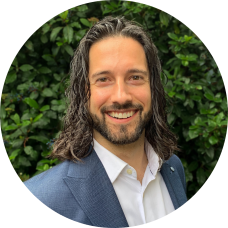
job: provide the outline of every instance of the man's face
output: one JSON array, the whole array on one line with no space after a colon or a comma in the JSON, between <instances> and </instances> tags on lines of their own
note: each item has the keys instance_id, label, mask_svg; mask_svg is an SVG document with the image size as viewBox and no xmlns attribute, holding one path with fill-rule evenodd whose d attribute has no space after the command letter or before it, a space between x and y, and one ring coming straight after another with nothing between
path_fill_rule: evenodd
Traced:
<instances>
[{"instance_id":1,"label":"man's face","mask_svg":"<svg viewBox=\"0 0 228 228\"><path fill-rule=\"evenodd\" d=\"M151 105L151 96L149 74L145 53L143 48L140 43L131 38L121 37L110 37L93 44L89 53L89 78L91 86L91 95L89 103L89 110L94 122L95 137L98 134L102 136L112 143L122 145L132 143L139 139L152 114Z\"/></svg>"}]
</instances>

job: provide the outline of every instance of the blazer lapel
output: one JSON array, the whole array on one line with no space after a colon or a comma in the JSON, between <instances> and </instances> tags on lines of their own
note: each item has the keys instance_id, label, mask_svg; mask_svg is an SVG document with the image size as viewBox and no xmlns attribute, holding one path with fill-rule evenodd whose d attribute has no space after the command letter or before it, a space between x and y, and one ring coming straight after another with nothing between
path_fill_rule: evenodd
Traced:
<instances>
[{"instance_id":1,"label":"blazer lapel","mask_svg":"<svg viewBox=\"0 0 228 228\"><path fill-rule=\"evenodd\" d=\"M162 166L161 171L160 171L162 176L164 180L170 195L172 201L175 209L177 209L183 205L187 200L186 194L179 175L177 171L177 170L172 171L171 167L168 163L164 163Z\"/></svg>"},{"instance_id":2,"label":"blazer lapel","mask_svg":"<svg viewBox=\"0 0 228 228\"><path fill-rule=\"evenodd\" d=\"M73 163L72 161L69 167L67 178L63 178L70 189L75 198L94 226L103 227L127 227L129 226L123 212L114 189L106 172L95 151L94 151L87 157L83 159L83 163Z\"/></svg>"}]
</instances>

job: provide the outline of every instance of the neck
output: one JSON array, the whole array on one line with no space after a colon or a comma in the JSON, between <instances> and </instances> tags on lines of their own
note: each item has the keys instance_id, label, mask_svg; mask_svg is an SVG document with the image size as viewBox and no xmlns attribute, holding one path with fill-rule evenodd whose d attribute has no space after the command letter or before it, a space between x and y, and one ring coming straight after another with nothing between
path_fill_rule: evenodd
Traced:
<instances>
[{"instance_id":1,"label":"neck","mask_svg":"<svg viewBox=\"0 0 228 228\"><path fill-rule=\"evenodd\" d=\"M147 157L144 149L145 137L145 129L142 134L138 140L130 144L121 145L117 145L112 143L106 139L99 133L95 130L94 131L94 137L97 142L105 148L111 152L136 170L137 174L137 179L141 182L144 175L145 170L148 163Z\"/></svg>"}]
</instances>

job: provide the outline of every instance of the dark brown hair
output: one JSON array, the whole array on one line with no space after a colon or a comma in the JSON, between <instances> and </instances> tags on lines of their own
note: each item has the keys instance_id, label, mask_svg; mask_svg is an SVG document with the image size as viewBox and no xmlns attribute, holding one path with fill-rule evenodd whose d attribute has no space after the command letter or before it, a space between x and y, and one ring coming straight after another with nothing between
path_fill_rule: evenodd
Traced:
<instances>
[{"instance_id":1,"label":"dark brown hair","mask_svg":"<svg viewBox=\"0 0 228 228\"><path fill-rule=\"evenodd\" d=\"M92 150L89 150L91 144L93 140L93 122L91 117L87 108L87 103L90 97L90 83L88 78L89 68L89 52L91 45L98 41L108 37L117 36L130 37L137 41L142 45L145 52L150 75L150 82L152 102L152 117L147 125L145 129L145 136L156 152L161 159L166 160L172 155L174 150L178 150L176 137L169 129L167 125L166 98L163 86L160 78L161 70L161 65L158 57L157 50L151 39L142 26L133 21L129 21L121 17L107 17L92 26L85 36L84 36L75 52L71 63L70 82L66 91L66 95L69 101L66 117L64 117L64 127L57 140L55 141L51 157L60 159L61 160L70 160L79 161L90 154Z\"/></svg>"}]
</instances>

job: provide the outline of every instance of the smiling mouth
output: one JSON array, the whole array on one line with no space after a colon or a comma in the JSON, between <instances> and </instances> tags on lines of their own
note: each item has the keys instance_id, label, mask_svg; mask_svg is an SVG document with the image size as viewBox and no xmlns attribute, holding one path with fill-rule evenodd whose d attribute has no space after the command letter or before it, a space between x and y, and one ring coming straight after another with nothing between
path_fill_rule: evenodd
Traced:
<instances>
[{"instance_id":1,"label":"smiling mouth","mask_svg":"<svg viewBox=\"0 0 228 228\"><path fill-rule=\"evenodd\" d=\"M112 112L107 112L108 115L114 118L119 119L126 119L131 117L138 111L136 110L133 111L119 112L110 111Z\"/></svg>"},{"instance_id":2,"label":"smiling mouth","mask_svg":"<svg viewBox=\"0 0 228 228\"><path fill-rule=\"evenodd\" d=\"M108 119L114 120L116 123L126 123L130 121L132 120L130 119L133 119L137 114L139 110L135 110L134 114L131 116L124 118L120 118L111 116L107 113L104 113L107 115Z\"/></svg>"}]
</instances>

